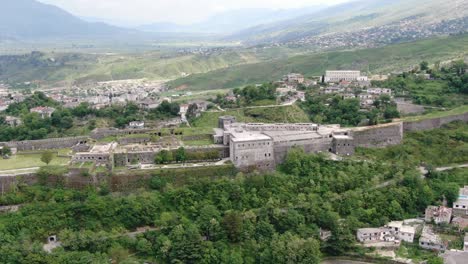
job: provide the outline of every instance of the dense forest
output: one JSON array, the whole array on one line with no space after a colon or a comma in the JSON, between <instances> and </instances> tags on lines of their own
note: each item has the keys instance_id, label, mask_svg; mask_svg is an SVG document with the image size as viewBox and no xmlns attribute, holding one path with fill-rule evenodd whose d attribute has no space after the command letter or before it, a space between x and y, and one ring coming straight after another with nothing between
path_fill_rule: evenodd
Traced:
<instances>
[{"instance_id":1,"label":"dense forest","mask_svg":"<svg viewBox=\"0 0 468 264\"><path fill-rule=\"evenodd\" d=\"M444 197L451 203L457 196L459 187L468 183L468 174L466 168L447 172L432 172L423 180L411 157L418 157L417 162L438 164L432 155L418 153L421 151L430 151L449 142L463 146L466 151L467 141L467 124L455 123L444 129L411 134L405 142L416 148L404 159L399 158L391 148L375 152L365 152L369 161L354 160L332 161L321 155L310 155L299 149L290 150L285 163L275 173L246 175L239 173L236 177L216 180L202 180L177 188L165 182L155 173L147 188L135 192L110 194L105 189L76 191L65 189L53 189L40 186L28 187L19 185L17 191L0 197L0 204L24 204L19 212L0 215L0 263L108 263L109 258L118 263L139 263L146 261L161 263L318 263L322 257L333 255L362 254L364 250L355 245L355 232L357 228L383 225L388 221L420 216L428 205L441 203ZM47 237L56 234L63 246L49 255L40 248ZM451 159L446 162L467 161L468 154L453 148L445 148L447 157L462 155L462 159ZM320 228L332 231L332 237L326 241L320 241L319 232ZM139 233L127 233L145 226L150 231ZM385 181L393 182L384 188L378 186ZM387 160L381 160L379 155L384 155Z\"/></svg>"}]
</instances>

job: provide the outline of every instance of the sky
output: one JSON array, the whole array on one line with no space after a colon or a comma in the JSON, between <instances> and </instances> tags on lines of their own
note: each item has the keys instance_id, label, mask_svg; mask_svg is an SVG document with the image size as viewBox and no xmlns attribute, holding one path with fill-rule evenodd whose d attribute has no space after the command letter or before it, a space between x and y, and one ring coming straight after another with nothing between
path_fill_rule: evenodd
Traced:
<instances>
[{"instance_id":1,"label":"sky","mask_svg":"<svg viewBox=\"0 0 468 264\"><path fill-rule=\"evenodd\" d=\"M350 0L38 0L41 2L55 5L60 7L75 15L82 17L87 17L102 18L116 23L133 25L157 22L171 22L181 24L188 24L198 22L203 20L210 16L224 11L245 8L261 8L282 9L297 8L322 4L326 4L330 5L348 1Z\"/></svg>"}]
</instances>

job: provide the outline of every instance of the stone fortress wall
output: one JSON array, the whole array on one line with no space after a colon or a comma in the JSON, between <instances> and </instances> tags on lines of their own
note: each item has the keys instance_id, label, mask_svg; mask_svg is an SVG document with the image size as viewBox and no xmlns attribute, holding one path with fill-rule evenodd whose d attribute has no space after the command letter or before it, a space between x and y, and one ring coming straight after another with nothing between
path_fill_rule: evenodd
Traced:
<instances>
[{"instance_id":1,"label":"stone fortress wall","mask_svg":"<svg viewBox=\"0 0 468 264\"><path fill-rule=\"evenodd\" d=\"M37 140L18 141L6 142L0 142L0 146L7 146L11 148L15 148L19 151L47 150L51 149L55 149L70 148L76 145L81 144L85 144L89 141L89 137L85 136L80 137L56 138Z\"/></svg>"},{"instance_id":2,"label":"stone fortress wall","mask_svg":"<svg viewBox=\"0 0 468 264\"><path fill-rule=\"evenodd\" d=\"M375 148L384 147L401 144L403 139L403 123L399 122L395 123L392 123L360 128L355 128L351 130L352 140L355 147Z\"/></svg>"},{"instance_id":3,"label":"stone fortress wall","mask_svg":"<svg viewBox=\"0 0 468 264\"><path fill-rule=\"evenodd\" d=\"M369 148L378 147L384 147L401 143L405 132L421 131L435 129L454 121L459 121L468 122L468 111L467 113L421 120L400 122L360 128L352 128L345 132L341 131L338 135L335 134L329 137L321 137L291 141L277 141L273 143L273 151L274 157L267 157L262 165L265 168L272 168L283 161L288 151L291 147L298 146L303 147L308 153L321 152L331 152L340 155L353 155L355 147L365 147ZM76 137L7 142L0 142L0 146L7 146L11 148L15 148L19 151L29 151L68 148L84 145L92 139L101 138L111 135L135 133L142 134L143 130L125 130L110 129L103 130L88 137L84 136ZM115 163L121 165L129 164L128 160L138 160L143 163L152 163L156 154L153 150L149 152L122 153L115 153ZM317 125L307 124L249 124L247 127L257 131L262 131L268 129L274 129L281 126L281 129L292 130L314 131ZM227 145L219 145L220 158L235 158L235 154ZM235 122L235 118L229 117L220 117L219 124L220 129ZM202 148L187 150L190 151L203 151ZM257 148L248 151L253 151L259 149Z\"/></svg>"},{"instance_id":4,"label":"stone fortress wall","mask_svg":"<svg viewBox=\"0 0 468 264\"><path fill-rule=\"evenodd\" d=\"M459 121L468 122L468 111L467 113L443 117L426 119L418 121L412 121L404 122L403 126L404 132L408 132L419 131L429 130L439 128L446 124L450 123L454 121Z\"/></svg>"}]
</instances>

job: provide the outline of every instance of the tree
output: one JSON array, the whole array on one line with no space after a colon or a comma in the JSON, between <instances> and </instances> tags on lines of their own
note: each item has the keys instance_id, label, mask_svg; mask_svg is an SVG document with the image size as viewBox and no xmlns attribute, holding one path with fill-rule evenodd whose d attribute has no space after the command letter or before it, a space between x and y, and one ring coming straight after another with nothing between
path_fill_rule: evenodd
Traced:
<instances>
[{"instance_id":1,"label":"tree","mask_svg":"<svg viewBox=\"0 0 468 264\"><path fill-rule=\"evenodd\" d=\"M426 61L424 61L420 63L420 69L421 71L425 71L429 70L429 63Z\"/></svg>"},{"instance_id":2,"label":"tree","mask_svg":"<svg viewBox=\"0 0 468 264\"><path fill-rule=\"evenodd\" d=\"M8 146L4 146L1 150L0 148L0 156L10 156L12 154L11 150Z\"/></svg>"},{"instance_id":3,"label":"tree","mask_svg":"<svg viewBox=\"0 0 468 264\"><path fill-rule=\"evenodd\" d=\"M243 228L243 221L241 216L239 212L231 211L226 213L222 221L222 223L225 229L229 239L232 242L238 242L240 241Z\"/></svg>"},{"instance_id":4,"label":"tree","mask_svg":"<svg viewBox=\"0 0 468 264\"><path fill-rule=\"evenodd\" d=\"M316 240L312 238L304 239L292 234L288 232L280 236L276 235L271 242L271 259L265 261L272 263L286 263L291 264L295 263L314 264L318 264L320 261L320 253L319 244Z\"/></svg>"},{"instance_id":5,"label":"tree","mask_svg":"<svg viewBox=\"0 0 468 264\"><path fill-rule=\"evenodd\" d=\"M47 165L49 165L52 160L53 160L54 156L53 152L49 151L46 151L42 153L41 157L41 161L43 162Z\"/></svg>"},{"instance_id":6,"label":"tree","mask_svg":"<svg viewBox=\"0 0 468 264\"><path fill-rule=\"evenodd\" d=\"M198 112L198 105L195 103L191 104L190 104L187 111L186 117L190 120L196 117Z\"/></svg>"},{"instance_id":7,"label":"tree","mask_svg":"<svg viewBox=\"0 0 468 264\"><path fill-rule=\"evenodd\" d=\"M157 164L161 164L170 163L168 162L172 161L172 152L171 152L167 150L162 150L156 155L155 159L155 163Z\"/></svg>"},{"instance_id":8,"label":"tree","mask_svg":"<svg viewBox=\"0 0 468 264\"><path fill-rule=\"evenodd\" d=\"M184 147L180 147L179 150L178 148L175 154L175 159L178 164L180 162L184 163L187 159L187 157L186 152Z\"/></svg>"}]
</instances>

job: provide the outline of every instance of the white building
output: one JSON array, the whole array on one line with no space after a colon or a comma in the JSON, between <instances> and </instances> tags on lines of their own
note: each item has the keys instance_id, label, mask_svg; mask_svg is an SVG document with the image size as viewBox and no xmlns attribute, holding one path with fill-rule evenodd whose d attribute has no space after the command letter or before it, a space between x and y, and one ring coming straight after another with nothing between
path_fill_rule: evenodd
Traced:
<instances>
[{"instance_id":1,"label":"white building","mask_svg":"<svg viewBox=\"0 0 468 264\"><path fill-rule=\"evenodd\" d=\"M129 123L128 128L133 129L144 129L145 127L145 122L143 121L133 121Z\"/></svg>"},{"instance_id":2,"label":"white building","mask_svg":"<svg viewBox=\"0 0 468 264\"><path fill-rule=\"evenodd\" d=\"M359 242L366 244L372 243L389 242L394 242L395 240L395 236L391 234L390 229L388 228L362 228L357 230L357 238Z\"/></svg>"},{"instance_id":3,"label":"white building","mask_svg":"<svg viewBox=\"0 0 468 264\"><path fill-rule=\"evenodd\" d=\"M376 95L378 96L383 95L387 95L391 96L392 95L392 91L391 89L383 88L368 88L367 91L367 93L371 95Z\"/></svg>"},{"instance_id":4,"label":"white building","mask_svg":"<svg viewBox=\"0 0 468 264\"><path fill-rule=\"evenodd\" d=\"M325 77L324 78L324 82L329 83L337 83L343 81L366 81L368 80L367 76L361 76L361 72L359 71L326 71Z\"/></svg>"},{"instance_id":5,"label":"white building","mask_svg":"<svg viewBox=\"0 0 468 264\"><path fill-rule=\"evenodd\" d=\"M387 226L390 230L391 232L398 240L403 241L410 243L413 243L416 232L416 231L415 227L407 225L404 224L403 221L393 221L395 222L390 222Z\"/></svg>"}]
</instances>

